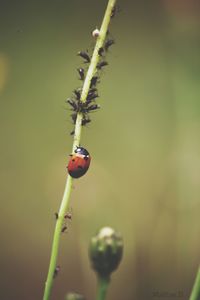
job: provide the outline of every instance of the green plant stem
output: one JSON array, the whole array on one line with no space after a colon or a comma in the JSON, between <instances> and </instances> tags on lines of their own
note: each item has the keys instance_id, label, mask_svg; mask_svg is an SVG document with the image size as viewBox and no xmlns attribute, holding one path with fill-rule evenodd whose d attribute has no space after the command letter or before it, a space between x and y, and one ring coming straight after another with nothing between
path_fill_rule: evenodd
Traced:
<instances>
[{"instance_id":1,"label":"green plant stem","mask_svg":"<svg viewBox=\"0 0 200 300\"><path fill-rule=\"evenodd\" d=\"M96 300L105 300L108 288L110 282L110 278L108 277L100 277L99 275L98 280L98 284L97 293Z\"/></svg>"},{"instance_id":2,"label":"green plant stem","mask_svg":"<svg viewBox=\"0 0 200 300\"><path fill-rule=\"evenodd\" d=\"M200 267L199 267L196 277L194 284L189 300L200 300Z\"/></svg>"},{"instance_id":3,"label":"green plant stem","mask_svg":"<svg viewBox=\"0 0 200 300\"><path fill-rule=\"evenodd\" d=\"M73 182L72 176L68 175L64 192L61 204L58 215L58 217L55 228L52 246L50 261L48 273L47 278L45 285L43 300L49 300L53 282L54 276L57 260L60 240L63 223L65 214L69 207L69 203L72 186L72 180ZM81 101L85 102L89 91L90 85L91 80L94 75L96 71L96 67L99 60L98 50L103 46L111 17L111 12L115 5L116 0L109 0L108 3L100 31L100 33L95 46L91 61L84 83L81 96ZM78 112L75 127L75 131L72 149L72 154L76 148L80 143L82 127L82 119L83 117L81 113Z\"/></svg>"}]
</instances>

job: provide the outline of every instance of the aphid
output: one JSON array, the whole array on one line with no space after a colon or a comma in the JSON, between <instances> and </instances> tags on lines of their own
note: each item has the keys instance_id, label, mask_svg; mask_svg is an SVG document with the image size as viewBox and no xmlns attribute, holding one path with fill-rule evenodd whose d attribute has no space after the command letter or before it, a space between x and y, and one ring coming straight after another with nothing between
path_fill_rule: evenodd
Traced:
<instances>
[{"instance_id":1,"label":"aphid","mask_svg":"<svg viewBox=\"0 0 200 300\"><path fill-rule=\"evenodd\" d=\"M86 111L87 113L87 102L82 103L84 102L79 102L79 112L83 113L83 115Z\"/></svg>"},{"instance_id":2,"label":"aphid","mask_svg":"<svg viewBox=\"0 0 200 300\"><path fill-rule=\"evenodd\" d=\"M111 18L113 18L115 16L116 12L116 6L114 6L111 12Z\"/></svg>"},{"instance_id":3,"label":"aphid","mask_svg":"<svg viewBox=\"0 0 200 300\"><path fill-rule=\"evenodd\" d=\"M57 212L54 214L57 221L58 217L59 216Z\"/></svg>"},{"instance_id":4,"label":"aphid","mask_svg":"<svg viewBox=\"0 0 200 300\"><path fill-rule=\"evenodd\" d=\"M90 87L90 88L94 87L97 83L99 78L98 76L93 76L91 80Z\"/></svg>"},{"instance_id":5,"label":"aphid","mask_svg":"<svg viewBox=\"0 0 200 300\"><path fill-rule=\"evenodd\" d=\"M71 113L71 117L74 125L76 123L77 113L73 113L72 115Z\"/></svg>"},{"instance_id":6,"label":"aphid","mask_svg":"<svg viewBox=\"0 0 200 300\"><path fill-rule=\"evenodd\" d=\"M67 103L69 103L75 112L76 110L77 112L78 107L75 101L71 99L67 99Z\"/></svg>"},{"instance_id":7,"label":"aphid","mask_svg":"<svg viewBox=\"0 0 200 300\"><path fill-rule=\"evenodd\" d=\"M88 93L87 98L87 100L92 100L98 97L99 97L97 93Z\"/></svg>"},{"instance_id":8,"label":"aphid","mask_svg":"<svg viewBox=\"0 0 200 300\"><path fill-rule=\"evenodd\" d=\"M60 266L56 266L56 268L55 268L53 277L55 278L58 274L60 270Z\"/></svg>"},{"instance_id":9,"label":"aphid","mask_svg":"<svg viewBox=\"0 0 200 300\"><path fill-rule=\"evenodd\" d=\"M66 219L70 219L71 221L72 218L72 214L71 213L67 213L64 217Z\"/></svg>"},{"instance_id":10,"label":"aphid","mask_svg":"<svg viewBox=\"0 0 200 300\"><path fill-rule=\"evenodd\" d=\"M101 63L100 61L97 65L97 69L99 70L103 69L101 68L103 67L109 64L107 63L109 62L103 61Z\"/></svg>"},{"instance_id":11,"label":"aphid","mask_svg":"<svg viewBox=\"0 0 200 300\"><path fill-rule=\"evenodd\" d=\"M79 147L77 146L69 161L68 166L68 172L72 178L78 178L82 176L86 173L88 169L90 164L91 158L88 151L84 148L79 146Z\"/></svg>"},{"instance_id":12,"label":"aphid","mask_svg":"<svg viewBox=\"0 0 200 300\"><path fill-rule=\"evenodd\" d=\"M91 100L87 99L85 103L86 103L86 109L90 103L91 105L91 102L95 101L93 100L95 99L89 99Z\"/></svg>"},{"instance_id":13,"label":"aphid","mask_svg":"<svg viewBox=\"0 0 200 300\"><path fill-rule=\"evenodd\" d=\"M84 103L80 101L78 103L78 110L76 111L83 113L87 112L87 105L85 101Z\"/></svg>"},{"instance_id":14,"label":"aphid","mask_svg":"<svg viewBox=\"0 0 200 300\"><path fill-rule=\"evenodd\" d=\"M81 89L79 88L77 89L75 89L74 92L75 95L77 100L80 100L81 94Z\"/></svg>"},{"instance_id":15,"label":"aphid","mask_svg":"<svg viewBox=\"0 0 200 300\"><path fill-rule=\"evenodd\" d=\"M100 47L98 51L98 55L101 56L103 55L104 49L103 47Z\"/></svg>"},{"instance_id":16,"label":"aphid","mask_svg":"<svg viewBox=\"0 0 200 300\"><path fill-rule=\"evenodd\" d=\"M94 87L89 89L89 94L92 93L97 92L97 88Z\"/></svg>"},{"instance_id":17,"label":"aphid","mask_svg":"<svg viewBox=\"0 0 200 300\"><path fill-rule=\"evenodd\" d=\"M92 105L87 108L88 112L91 111L93 111L100 108L100 106L96 104L94 104Z\"/></svg>"},{"instance_id":18,"label":"aphid","mask_svg":"<svg viewBox=\"0 0 200 300\"><path fill-rule=\"evenodd\" d=\"M90 62L90 58L87 52L81 51L79 51L78 54L80 56L84 59L85 59L85 63L89 63Z\"/></svg>"},{"instance_id":19,"label":"aphid","mask_svg":"<svg viewBox=\"0 0 200 300\"><path fill-rule=\"evenodd\" d=\"M115 43L113 39L108 39L105 43L104 47L105 51L108 51L109 47Z\"/></svg>"},{"instance_id":20,"label":"aphid","mask_svg":"<svg viewBox=\"0 0 200 300\"><path fill-rule=\"evenodd\" d=\"M91 120L88 116L86 118L86 115L84 115L82 121L82 126L84 126L92 121Z\"/></svg>"},{"instance_id":21,"label":"aphid","mask_svg":"<svg viewBox=\"0 0 200 300\"><path fill-rule=\"evenodd\" d=\"M83 68L78 68L77 70L79 74L80 78L80 80L84 80L85 74L85 73Z\"/></svg>"},{"instance_id":22,"label":"aphid","mask_svg":"<svg viewBox=\"0 0 200 300\"><path fill-rule=\"evenodd\" d=\"M68 226L64 225L61 231L63 233L66 231L67 227Z\"/></svg>"},{"instance_id":23,"label":"aphid","mask_svg":"<svg viewBox=\"0 0 200 300\"><path fill-rule=\"evenodd\" d=\"M120 12L120 7L117 5L115 5L112 10L111 13L111 18L115 17L116 13Z\"/></svg>"}]
</instances>

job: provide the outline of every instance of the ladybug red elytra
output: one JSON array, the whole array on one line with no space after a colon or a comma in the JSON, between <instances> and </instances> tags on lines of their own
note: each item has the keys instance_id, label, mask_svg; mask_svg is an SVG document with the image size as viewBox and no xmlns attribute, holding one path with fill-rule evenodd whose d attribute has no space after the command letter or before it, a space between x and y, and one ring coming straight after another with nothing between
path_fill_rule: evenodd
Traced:
<instances>
[{"instance_id":1,"label":"ladybug red elytra","mask_svg":"<svg viewBox=\"0 0 200 300\"><path fill-rule=\"evenodd\" d=\"M76 153L72 154L67 167L68 168L68 172L72 178L78 178L82 176L86 173L88 169L90 164L91 158L88 151L85 148L78 146L77 147L74 152Z\"/></svg>"}]
</instances>

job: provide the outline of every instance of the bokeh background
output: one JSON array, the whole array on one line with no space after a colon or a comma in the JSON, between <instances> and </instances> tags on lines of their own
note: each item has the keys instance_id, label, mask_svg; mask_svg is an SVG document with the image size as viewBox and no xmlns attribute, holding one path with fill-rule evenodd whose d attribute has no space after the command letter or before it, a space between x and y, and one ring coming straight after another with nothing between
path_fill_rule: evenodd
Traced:
<instances>
[{"instance_id":1,"label":"bokeh background","mask_svg":"<svg viewBox=\"0 0 200 300\"><path fill-rule=\"evenodd\" d=\"M88 300L95 299L96 279L88 258L88 243L92 235L102 226L109 225L121 232L124 239L124 257L118 270L114 273L107 299L143 300L160 298L165 299L187 299L191 289L200 260L200 203L199 199L200 189L200 10L199 1L189 0L156 0L146 1L120 0L119 12L112 22L110 32L117 43L110 49L108 57L109 66L104 69L99 87L101 110L92 115L93 122L83 129L82 144L92 154L92 164L86 176L75 181L70 205L73 217L67 232L62 238L58 263L62 269L54 284L52 300L64 299L66 292L74 291L84 294ZM0 172L0 187L1 207L0 230L1 241L0 248L0 298L4 300L31 300L42 299L44 284L46 277L55 222L54 213L58 210L63 193L66 177L66 166L72 143L70 114L64 102L80 84L76 69L83 61L76 55L79 50L92 49L93 43L90 32L100 24L107 2L90 0L25 1L1 0L0 9L0 135L1 139Z\"/></svg>"}]
</instances>

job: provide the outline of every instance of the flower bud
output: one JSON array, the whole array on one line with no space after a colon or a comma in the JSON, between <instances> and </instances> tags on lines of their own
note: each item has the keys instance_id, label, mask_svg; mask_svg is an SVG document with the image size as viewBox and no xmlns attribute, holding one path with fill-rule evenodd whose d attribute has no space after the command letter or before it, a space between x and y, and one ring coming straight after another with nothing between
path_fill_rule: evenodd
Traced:
<instances>
[{"instance_id":1,"label":"flower bud","mask_svg":"<svg viewBox=\"0 0 200 300\"><path fill-rule=\"evenodd\" d=\"M82 295L75 293L68 293L65 299L68 300L85 300L85 299Z\"/></svg>"},{"instance_id":2,"label":"flower bud","mask_svg":"<svg viewBox=\"0 0 200 300\"><path fill-rule=\"evenodd\" d=\"M98 234L91 239L89 250L89 254L93 269L97 272L99 276L104 277L109 277L109 276L118 266L121 260L123 251L123 243L121 235L113 229L109 227L103 227L98 233Z\"/></svg>"}]
</instances>

